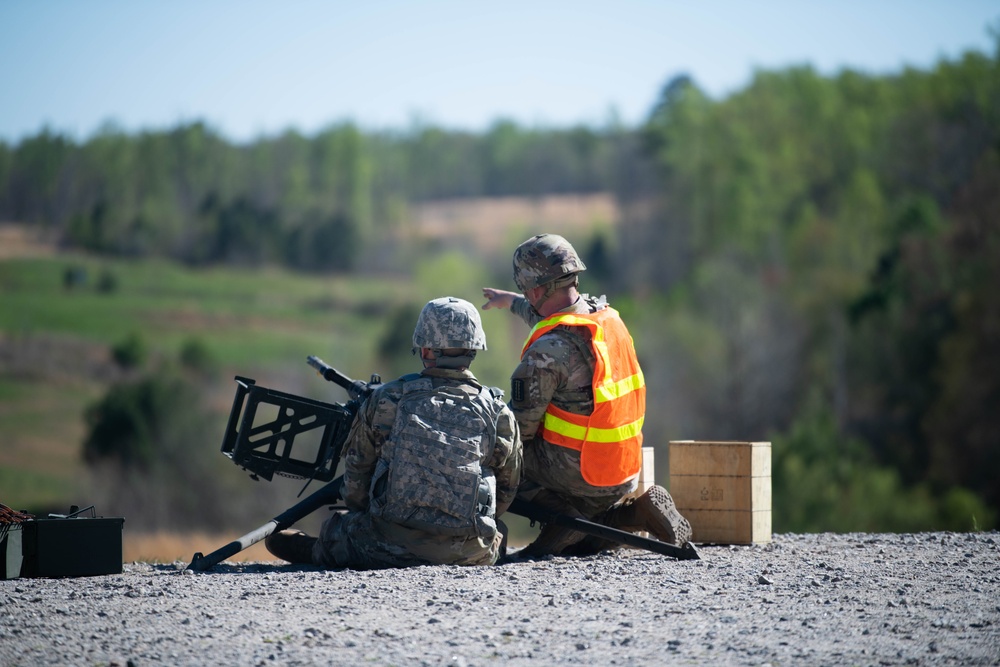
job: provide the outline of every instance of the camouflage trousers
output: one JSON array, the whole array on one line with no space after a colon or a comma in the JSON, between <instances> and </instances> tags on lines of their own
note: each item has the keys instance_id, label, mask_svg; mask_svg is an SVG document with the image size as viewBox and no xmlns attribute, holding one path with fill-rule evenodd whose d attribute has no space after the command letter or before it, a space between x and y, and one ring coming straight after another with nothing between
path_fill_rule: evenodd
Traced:
<instances>
[{"instance_id":1,"label":"camouflage trousers","mask_svg":"<svg viewBox=\"0 0 1000 667\"><path fill-rule=\"evenodd\" d=\"M440 564L463 565L493 565L497 560L503 537L498 530L488 541L478 537L435 535L382 521L365 512L350 511L334 513L324 522L319 538L313 548L313 561L318 565L329 568L374 569Z\"/></svg>"},{"instance_id":2,"label":"camouflage trousers","mask_svg":"<svg viewBox=\"0 0 1000 667\"><path fill-rule=\"evenodd\" d=\"M570 517L600 522L604 515L638 486L635 479L614 487L594 487L583 480L579 470L579 452L536 440L524 449L523 469L524 475L517 492L518 498ZM520 553L527 556L560 555L581 555L596 552L611 545L574 530L551 524L544 524L537 538Z\"/></svg>"},{"instance_id":3,"label":"camouflage trousers","mask_svg":"<svg viewBox=\"0 0 1000 667\"><path fill-rule=\"evenodd\" d=\"M572 497L543 488L532 482L523 482L518 490L517 497L558 513L571 517L599 522L609 509L621 501L621 494L615 494L603 497ZM611 544L602 542L600 547L587 548L596 539L577 531L553 524L543 524L539 535L519 553L525 556L564 555L581 555L594 553Z\"/></svg>"}]
</instances>

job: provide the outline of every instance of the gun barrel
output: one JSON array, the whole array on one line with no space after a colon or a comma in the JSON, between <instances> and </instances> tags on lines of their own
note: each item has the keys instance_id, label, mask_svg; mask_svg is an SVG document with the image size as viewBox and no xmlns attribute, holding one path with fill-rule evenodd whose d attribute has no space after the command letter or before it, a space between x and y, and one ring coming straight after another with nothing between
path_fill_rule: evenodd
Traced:
<instances>
[{"instance_id":1,"label":"gun barrel","mask_svg":"<svg viewBox=\"0 0 1000 667\"><path fill-rule=\"evenodd\" d=\"M287 528L306 516L325 505L336 503L341 497L342 476L334 480L265 524L207 555L196 553L186 569L200 572L209 570L222 561L265 539L273 533Z\"/></svg>"},{"instance_id":2,"label":"gun barrel","mask_svg":"<svg viewBox=\"0 0 1000 667\"><path fill-rule=\"evenodd\" d=\"M550 522L588 535L672 557L681 560L699 560L700 556L692 543L687 543L681 547L586 520L572 517L549 510L541 506L515 498L508 509L508 512L542 523Z\"/></svg>"},{"instance_id":3,"label":"gun barrel","mask_svg":"<svg viewBox=\"0 0 1000 667\"><path fill-rule=\"evenodd\" d=\"M345 389L353 400L366 396L368 392L368 384L351 378L345 375L336 369L330 366L317 356L311 355L307 357L307 363L315 369L326 380L332 382Z\"/></svg>"}]
</instances>

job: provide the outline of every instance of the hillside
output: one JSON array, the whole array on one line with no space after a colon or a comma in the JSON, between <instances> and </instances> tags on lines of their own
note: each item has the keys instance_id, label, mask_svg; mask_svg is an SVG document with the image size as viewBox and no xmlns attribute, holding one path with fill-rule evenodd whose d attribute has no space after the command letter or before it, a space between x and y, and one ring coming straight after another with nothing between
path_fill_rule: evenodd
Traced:
<instances>
[{"instance_id":1,"label":"hillside","mask_svg":"<svg viewBox=\"0 0 1000 667\"><path fill-rule=\"evenodd\" d=\"M478 303L480 286L491 279L487 273L464 284L441 282L440 273L454 267L418 269L413 276L332 276L297 274L272 268L188 268L158 260L138 262L63 251L29 227L7 224L0 227L0 429L6 436L0 452L0 503L37 511L63 511L71 504L84 505L103 499L106 514L122 513L82 461L81 447L87 432L85 413L112 386L137 376L114 363L112 347L136 334L151 349L151 363L170 361L190 340L204 344L215 364L214 372L201 383L215 424L197 445L217 458L227 485L246 491L255 490L238 470L217 453L233 395L233 375L251 376L263 385L324 400L345 400L336 389L316 378L303 362L307 354L317 354L353 377L366 378L374 370L388 372L376 353L379 341L389 336L396 312L409 313L442 290L462 291L459 295ZM616 212L609 196L433 202L413 208L413 223L400 231L400 243L437 245L441 249L464 249L464 256L494 259L502 269L496 280L505 281L512 247L533 230L584 233L615 220ZM219 539L210 535L190 536L173 529L156 536L147 535L142 514L133 504L125 548L129 556L176 558L190 550L191 539L197 539L201 549ZM481 379L503 387L522 333L502 318L486 318L491 354L476 362ZM249 529L268 512L266 504L233 528ZM298 485L287 482L272 503L285 503L298 492ZM410 364L408 348L399 350L401 365ZM409 330L397 334L405 348Z\"/></svg>"}]
</instances>

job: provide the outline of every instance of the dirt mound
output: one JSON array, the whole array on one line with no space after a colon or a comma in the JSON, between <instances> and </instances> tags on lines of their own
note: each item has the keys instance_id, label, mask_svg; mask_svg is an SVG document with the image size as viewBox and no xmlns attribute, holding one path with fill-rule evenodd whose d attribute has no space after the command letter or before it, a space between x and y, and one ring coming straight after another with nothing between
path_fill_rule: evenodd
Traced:
<instances>
[{"instance_id":1,"label":"dirt mound","mask_svg":"<svg viewBox=\"0 0 1000 667\"><path fill-rule=\"evenodd\" d=\"M0 222L0 260L22 257L38 257L55 255L57 251L56 243L46 239L37 229L24 225Z\"/></svg>"}]
</instances>

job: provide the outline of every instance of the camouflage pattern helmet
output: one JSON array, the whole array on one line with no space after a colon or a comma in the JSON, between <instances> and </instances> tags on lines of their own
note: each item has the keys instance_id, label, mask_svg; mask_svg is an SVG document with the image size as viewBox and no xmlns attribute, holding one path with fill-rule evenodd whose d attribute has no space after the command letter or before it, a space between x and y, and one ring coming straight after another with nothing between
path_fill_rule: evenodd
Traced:
<instances>
[{"instance_id":1,"label":"camouflage pattern helmet","mask_svg":"<svg viewBox=\"0 0 1000 667\"><path fill-rule=\"evenodd\" d=\"M486 339L478 309L470 302L454 297L443 297L429 301L422 310L415 327L412 341L415 348L429 348L434 349L457 348L477 350L487 350Z\"/></svg>"},{"instance_id":2,"label":"camouflage pattern helmet","mask_svg":"<svg viewBox=\"0 0 1000 667\"><path fill-rule=\"evenodd\" d=\"M586 267L571 244L561 236L553 234L540 234L529 239L516 248L513 257L513 279L518 288L522 292L586 270Z\"/></svg>"}]
</instances>

